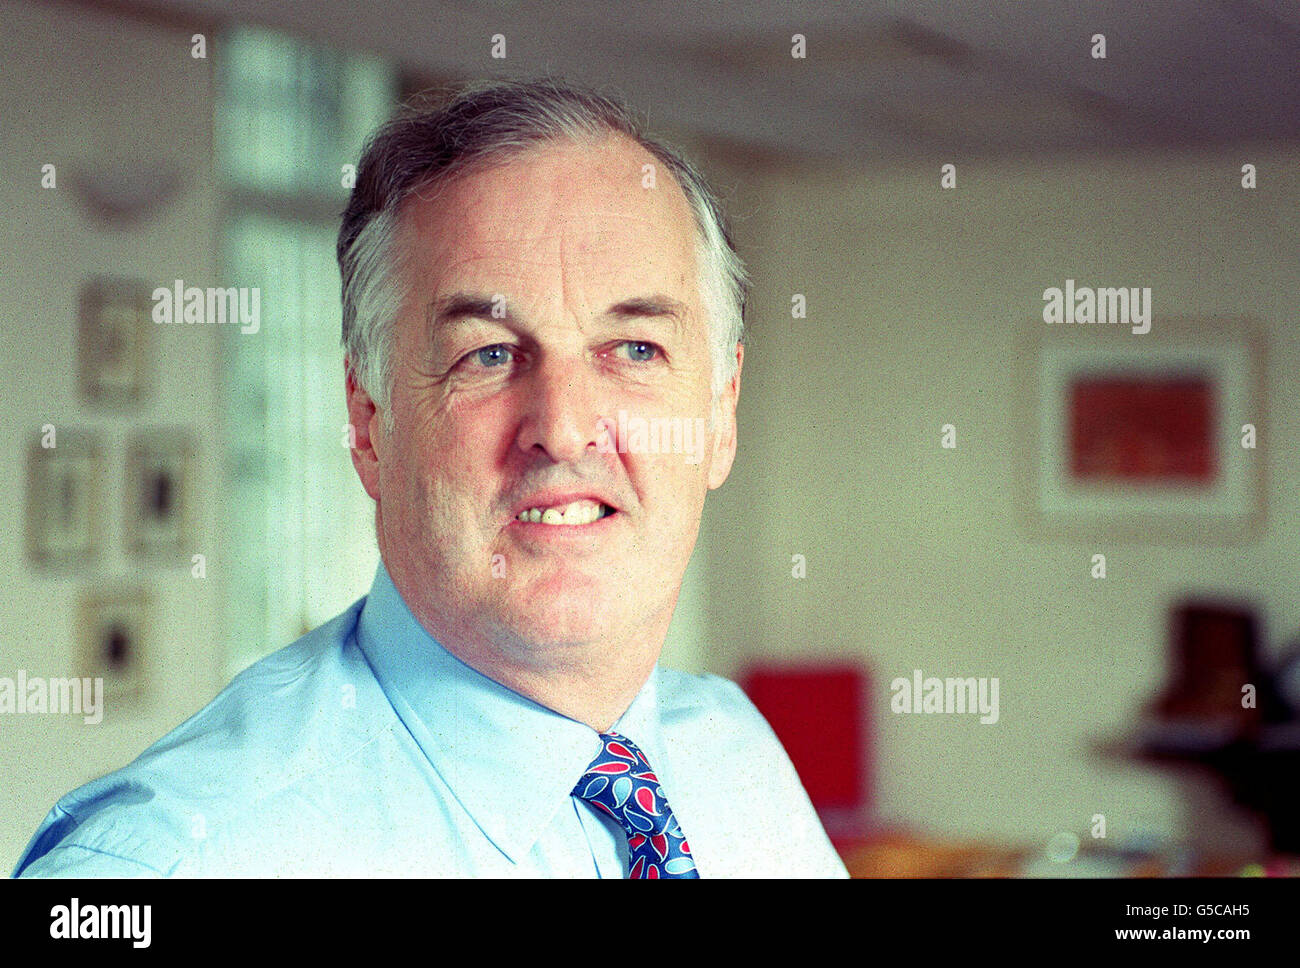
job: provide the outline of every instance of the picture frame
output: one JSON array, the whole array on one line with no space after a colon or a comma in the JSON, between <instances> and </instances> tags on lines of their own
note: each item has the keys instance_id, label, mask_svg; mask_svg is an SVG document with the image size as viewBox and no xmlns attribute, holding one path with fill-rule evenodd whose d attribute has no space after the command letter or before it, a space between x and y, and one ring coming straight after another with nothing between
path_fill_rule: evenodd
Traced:
<instances>
[{"instance_id":1,"label":"picture frame","mask_svg":"<svg viewBox=\"0 0 1300 968\"><path fill-rule=\"evenodd\" d=\"M140 403L149 393L152 297L148 284L139 280L117 277L97 276L84 283L79 294L77 351L79 388L82 396L91 402L112 406L128 406Z\"/></svg>"},{"instance_id":2,"label":"picture frame","mask_svg":"<svg viewBox=\"0 0 1300 968\"><path fill-rule=\"evenodd\" d=\"M1266 512L1265 471L1265 340L1249 319L1183 317L1158 321L1145 335L1104 327L1037 325L1022 386L1023 438L1028 446L1021 473L1022 504L1031 534L1038 537L1138 542L1150 544L1239 544L1258 538Z\"/></svg>"},{"instance_id":3,"label":"picture frame","mask_svg":"<svg viewBox=\"0 0 1300 968\"><path fill-rule=\"evenodd\" d=\"M125 544L129 553L138 558L185 557L184 564L188 565L195 532L195 450L193 440L188 432L180 429L162 428L137 432L129 443L126 468Z\"/></svg>"},{"instance_id":4,"label":"picture frame","mask_svg":"<svg viewBox=\"0 0 1300 968\"><path fill-rule=\"evenodd\" d=\"M152 600L148 593L138 587L107 591L83 592L78 603L78 653L77 664L80 676L104 679L104 702L122 702L138 700L145 692L145 671L148 649Z\"/></svg>"},{"instance_id":5,"label":"picture frame","mask_svg":"<svg viewBox=\"0 0 1300 968\"><path fill-rule=\"evenodd\" d=\"M27 558L37 567L78 567L90 564L101 556L104 537L103 505L104 453L98 434L86 430L63 429L47 424L34 437L29 445L27 462L26 529Z\"/></svg>"}]
</instances>

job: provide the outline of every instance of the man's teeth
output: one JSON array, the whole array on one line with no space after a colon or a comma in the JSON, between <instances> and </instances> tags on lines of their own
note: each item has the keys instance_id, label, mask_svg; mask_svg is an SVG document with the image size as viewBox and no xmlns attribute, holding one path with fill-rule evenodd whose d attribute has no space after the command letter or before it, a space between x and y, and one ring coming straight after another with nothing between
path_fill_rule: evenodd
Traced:
<instances>
[{"instance_id":1,"label":"man's teeth","mask_svg":"<svg viewBox=\"0 0 1300 968\"><path fill-rule=\"evenodd\" d=\"M595 501L581 500L562 507L531 508L517 514L517 521L540 523L551 525L582 525L591 523L606 515L605 506Z\"/></svg>"}]
</instances>

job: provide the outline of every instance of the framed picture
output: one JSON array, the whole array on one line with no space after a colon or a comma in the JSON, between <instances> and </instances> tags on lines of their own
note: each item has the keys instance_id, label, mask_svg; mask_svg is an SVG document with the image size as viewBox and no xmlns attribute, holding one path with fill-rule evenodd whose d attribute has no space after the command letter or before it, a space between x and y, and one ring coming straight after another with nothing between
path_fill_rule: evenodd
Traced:
<instances>
[{"instance_id":1,"label":"framed picture","mask_svg":"<svg viewBox=\"0 0 1300 968\"><path fill-rule=\"evenodd\" d=\"M1147 334L1079 327L1040 332L1029 404L1031 445L1029 493L1030 515L1038 534L1158 543L1235 543L1255 538L1264 516L1264 348L1262 338L1245 320L1167 320Z\"/></svg>"},{"instance_id":2,"label":"framed picture","mask_svg":"<svg viewBox=\"0 0 1300 968\"><path fill-rule=\"evenodd\" d=\"M132 589L107 593L97 592L84 594L79 602L78 613L79 652L78 665L80 676L104 679L104 702L135 699L145 692L144 671L151 603L149 596L144 591Z\"/></svg>"},{"instance_id":3,"label":"framed picture","mask_svg":"<svg viewBox=\"0 0 1300 968\"><path fill-rule=\"evenodd\" d=\"M181 430L160 429L138 433L130 443L127 462L125 535L128 550L138 557L184 556L187 565L193 541L195 505L194 484L195 466L193 442L189 434Z\"/></svg>"},{"instance_id":4,"label":"framed picture","mask_svg":"<svg viewBox=\"0 0 1300 968\"><path fill-rule=\"evenodd\" d=\"M26 524L28 558L34 565L63 567L85 565L99 558L103 536L103 503L104 459L98 436L87 431L59 430L47 424L31 443L28 452Z\"/></svg>"},{"instance_id":5,"label":"framed picture","mask_svg":"<svg viewBox=\"0 0 1300 968\"><path fill-rule=\"evenodd\" d=\"M79 385L82 394L87 400L110 405L128 405L140 402L147 395L152 302L150 289L145 282L120 278L96 277L82 286L79 301L78 352Z\"/></svg>"}]
</instances>

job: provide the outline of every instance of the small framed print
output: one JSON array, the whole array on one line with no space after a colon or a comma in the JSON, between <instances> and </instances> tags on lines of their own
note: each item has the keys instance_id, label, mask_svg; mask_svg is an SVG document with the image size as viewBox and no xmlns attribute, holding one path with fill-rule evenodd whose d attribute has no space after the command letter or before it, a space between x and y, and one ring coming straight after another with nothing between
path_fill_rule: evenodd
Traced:
<instances>
[{"instance_id":1,"label":"small framed print","mask_svg":"<svg viewBox=\"0 0 1300 968\"><path fill-rule=\"evenodd\" d=\"M83 594L78 611L79 649L78 663L81 677L103 678L105 702L137 699L145 691L144 659L149 631L148 623L151 601L144 591L131 589L107 593L97 592Z\"/></svg>"},{"instance_id":2,"label":"small framed print","mask_svg":"<svg viewBox=\"0 0 1300 968\"><path fill-rule=\"evenodd\" d=\"M144 281L96 276L83 286L79 300L78 351L79 384L82 395L88 400L113 406L137 404L146 396L148 389L148 368L152 302L150 289Z\"/></svg>"},{"instance_id":3,"label":"small framed print","mask_svg":"<svg viewBox=\"0 0 1300 968\"><path fill-rule=\"evenodd\" d=\"M1229 544L1252 540L1264 519L1263 458L1260 445L1264 420L1264 348L1262 339L1246 320L1170 319L1146 336L1122 331L1069 330L1041 338L1029 435L1033 445L1030 511L1040 533L1170 544L1203 542Z\"/></svg>"},{"instance_id":4,"label":"small framed print","mask_svg":"<svg viewBox=\"0 0 1300 968\"><path fill-rule=\"evenodd\" d=\"M128 549L136 557L156 557L186 555L193 544L195 508L194 482L195 472L195 454L192 440L188 433L178 430L155 430L136 434L129 447L127 463L125 536Z\"/></svg>"},{"instance_id":5,"label":"small framed print","mask_svg":"<svg viewBox=\"0 0 1300 968\"><path fill-rule=\"evenodd\" d=\"M99 557L104 530L103 503L104 459L98 436L87 431L59 430L47 424L29 446L26 521L28 558L37 566L67 567L89 564Z\"/></svg>"}]
</instances>

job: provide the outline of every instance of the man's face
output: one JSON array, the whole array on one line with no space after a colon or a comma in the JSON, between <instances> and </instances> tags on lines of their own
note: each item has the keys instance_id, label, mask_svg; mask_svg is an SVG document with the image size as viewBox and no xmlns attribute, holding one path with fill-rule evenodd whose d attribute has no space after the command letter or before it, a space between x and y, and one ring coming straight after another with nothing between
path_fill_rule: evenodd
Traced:
<instances>
[{"instance_id":1,"label":"man's face","mask_svg":"<svg viewBox=\"0 0 1300 968\"><path fill-rule=\"evenodd\" d=\"M626 651L601 660L647 670L658 654L696 538L705 494L725 481L735 450L734 415L740 375L713 401L709 330L700 295L694 224L684 194L655 158L629 140L612 137L592 147L560 142L449 183L436 197L411 199L403 210L402 250L407 260L409 293L396 325L391 400L394 428L388 433L362 390L349 387L351 419L367 428L374 455L354 450L354 462L378 508L379 547L395 583L421 622L451 650L481 669L502 654L539 669L578 656L590 663L593 644ZM643 187L643 164L655 168L654 187Z\"/></svg>"}]
</instances>

